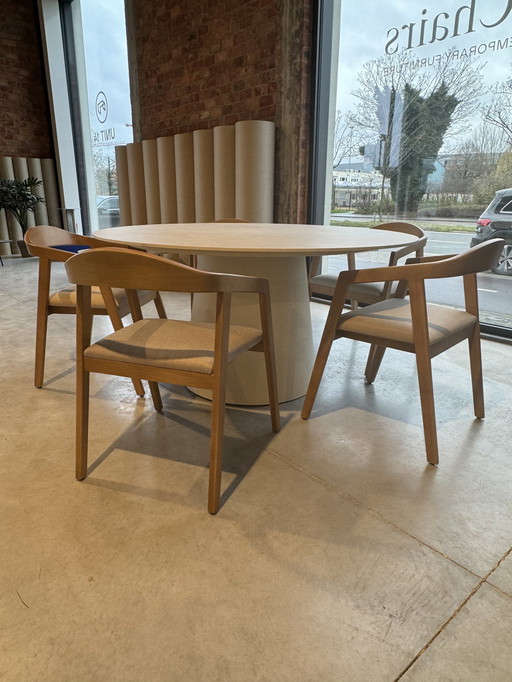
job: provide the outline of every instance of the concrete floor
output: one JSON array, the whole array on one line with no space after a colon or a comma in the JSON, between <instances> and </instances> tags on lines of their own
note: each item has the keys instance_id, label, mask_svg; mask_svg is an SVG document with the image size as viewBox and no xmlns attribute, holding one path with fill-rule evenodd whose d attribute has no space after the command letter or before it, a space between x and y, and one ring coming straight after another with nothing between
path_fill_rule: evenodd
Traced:
<instances>
[{"instance_id":1,"label":"concrete floor","mask_svg":"<svg viewBox=\"0 0 512 682\"><path fill-rule=\"evenodd\" d=\"M137 399L128 380L101 376L93 377L89 476L83 483L74 480L74 317L57 315L50 319L45 388L38 390L32 386L37 261L9 257L0 271L0 342L2 377L0 424L0 679L4 682L150 681L209 682L377 682L408 681L510 682L512 678L512 422L511 417L512 347L491 341L483 341L487 418L481 422L473 420L466 346L461 345L434 360L441 464L436 468L426 464L413 356L388 351L375 385L366 387L361 379L367 347L346 341L336 344L310 421L299 419L301 400L282 405L282 432L272 435L266 409L229 409L226 427L222 509L215 518L206 512L209 403L182 389L163 388L165 412L156 414L149 399ZM313 303L315 326L320 330L327 307ZM187 310L184 299L167 298L165 305ZM95 331L108 330L107 320L96 320Z\"/></svg>"}]
</instances>

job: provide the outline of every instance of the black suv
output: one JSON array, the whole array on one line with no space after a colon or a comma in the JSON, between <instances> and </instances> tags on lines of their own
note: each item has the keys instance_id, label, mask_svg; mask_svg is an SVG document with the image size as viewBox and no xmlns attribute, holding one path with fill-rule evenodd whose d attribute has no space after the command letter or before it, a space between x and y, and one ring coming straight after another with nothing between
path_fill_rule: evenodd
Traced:
<instances>
[{"instance_id":1,"label":"black suv","mask_svg":"<svg viewBox=\"0 0 512 682\"><path fill-rule=\"evenodd\" d=\"M477 228L475 234L470 243L471 248L490 239L497 238L502 238L506 242L497 264L493 271L496 274L512 276L512 188L497 191L495 197L484 212L477 221Z\"/></svg>"}]
</instances>

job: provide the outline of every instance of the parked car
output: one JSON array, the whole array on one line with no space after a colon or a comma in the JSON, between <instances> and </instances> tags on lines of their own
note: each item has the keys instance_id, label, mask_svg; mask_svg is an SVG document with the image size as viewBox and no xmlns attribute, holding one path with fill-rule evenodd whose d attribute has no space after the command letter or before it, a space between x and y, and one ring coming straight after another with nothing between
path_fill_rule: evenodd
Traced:
<instances>
[{"instance_id":1,"label":"parked car","mask_svg":"<svg viewBox=\"0 0 512 682\"><path fill-rule=\"evenodd\" d=\"M98 219L98 227L101 229L120 226L120 218L119 197L114 195L108 196L104 196L98 195L96 199Z\"/></svg>"},{"instance_id":2,"label":"parked car","mask_svg":"<svg viewBox=\"0 0 512 682\"><path fill-rule=\"evenodd\" d=\"M495 196L487 208L477 221L477 228L474 236L471 240L470 245L472 247L494 238L501 238L505 240L505 244L497 265L492 271L497 274L512 276L512 188L497 191Z\"/></svg>"},{"instance_id":3,"label":"parked car","mask_svg":"<svg viewBox=\"0 0 512 682\"><path fill-rule=\"evenodd\" d=\"M97 206L97 210L99 215L119 215L119 196L96 196Z\"/></svg>"}]
</instances>

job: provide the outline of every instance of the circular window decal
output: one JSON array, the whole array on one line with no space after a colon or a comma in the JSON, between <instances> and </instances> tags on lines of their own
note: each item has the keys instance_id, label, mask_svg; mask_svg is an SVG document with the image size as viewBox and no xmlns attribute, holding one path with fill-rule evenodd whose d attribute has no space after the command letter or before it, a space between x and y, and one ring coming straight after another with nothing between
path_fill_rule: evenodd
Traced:
<instances>
[{"instance_id":1,"label":"circular window decal","mask_svg":"<svg viewBox=\"0 0 512 682\"><path fill-rule=\"evenodd\" d=\"M96 115L98 120L102 125L106 121L108 114L108 103L106 95L103 91L99 91L96 97Z\"/></svg>"}]
</instances>

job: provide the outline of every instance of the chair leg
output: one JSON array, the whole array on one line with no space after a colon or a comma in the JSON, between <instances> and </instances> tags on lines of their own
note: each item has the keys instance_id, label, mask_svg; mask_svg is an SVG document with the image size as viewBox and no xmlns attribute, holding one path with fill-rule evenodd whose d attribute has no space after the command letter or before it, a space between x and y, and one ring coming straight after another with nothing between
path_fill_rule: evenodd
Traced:
<instances>
[{"instance_id":1,"label":"chair leg","mask_svg":"<svg viewBox=\"0 0 512 682\"><path fill-rule=\"evenodd\" d=\"M439 461L438 452L437 432L432 377L431 359L429 355L425 353L418 353L417 350L416 357L417 371L423 423L427 460L430 464L437 465Z\"/></svg>"},{"instance_id":2,"label":"chair leg","mask_svg":"<svg viewBox=\"0 0 512 682\"><path fill-rule=\"evenodd\" d=\"M159 318L163 319L167 319L167 315L160 295L157 291L154 301L155 307L157 311Z\"/></svg>"},{"instance_id":3,"label":"chair leg","mask_svg":"<svg viewBox=\"0 0 512 682\"><path fill-rule=\"evenodd\" d=\"M43 387L44 379L45 353L46 348L48 316L46 306L40 311L38 307L36 329L35 356L35 364L34 383L35 387L39 388Z\"/></svg>"},{"instance_id":4,"label":"chair leg","mask_svg":"<svg viewBox=\"0 0 512 682\"><path fill-rule=\"evenodd\" d=\"M83 369L83 366L77 365L77 372L76 403L76 478L81 481L87 477L88 443L89 402L89 392L90 374Z\"/></svg>"},{"instance_id":5,"label":"chair leg","mask_svg":"<svg viewBox=\"0 0 512 682\"><path fill-rule=\"evenodd\" d=\"M317 354L308 386L301 412L301 418L306 419L310 416L316 397L330 351L333 338L321 341Z\"/></svg>"},{"instance_id":6,"label":"chair leg","mask_svg":"<svg viewBox=\"0 0 512 682\"><path fill-rule=\"evenodd\" d=\"M35 387L42 388L44 381L45 351L46 350L48 315L48 301L50 282L50 271L51 265L49 261L40 258L39 266L38 285L38 294L36 328L35 357L35 364L34 383Z\"/></svg>"},{"instance_id":7,"label":"chair leg","mask_svg":"<svg viewBox=\"0 0 512 682\"><path fill-rule=\"evenodd\" d=\"M277 390L277 380L275 364L269 354L266 350L265 357L269 398L269 405L271 417L272 430L277 433L280 429L280 413Z\"/></svg>"},{"instance_id":8,"label":"chair leg","mask_svg":"<svg viewBox=\"0 0 512 682\"><path fill-rule=\"evenodd\" d=\"M482 420L485 416L483 385L483 376L481 352L480 332L478 322L474 328L472 335L468 339L469 347L470 365L472 384L474 411L475 416Z\"/></svg>"},{"instance_id":9,"label":"chair leg","mask_svg":"<svg viewBox=\"0 0 512 682\"><path fill-rule=\"evenodd\" d=\"M123 328L123 324L116 305L115 304L112 293L102 292L112 325L115 331L117 331ZM143 397L145 393L144 387L141 380L137 378L132 378L132 383L136 393L139 397Z\"/></svg>"},{"instance_id":10,"label":"chair leg","mask_svg":"<svg viewBox=\"0 0 512 682\"><path fill-rule=\"evenodd\" d=\"M370 384L374 382L382 361L386 348L372 343L369 353L364 373L366 381Z\"/></svg>"},{"instance_id":11,"label":"chair leg","mask_svg":"<svg viewBox=\"0 0 512 682\"><path fill-rule=\"evenodd\" d=\"M150 381L149 384L151 394L155 410L158 411L162 411L163 405L159 388L158 382L154 381Z\"/></svg>"},{"instance_id":12,"label":"chair leg","mask_svg":"<svg viewBox=\"0 0 512 682\"><path fill-rule=\"evenodd\" d=\"M220 381L219 385L213 389L212 394L211 430L210 443L209 478L208 503L208 512L211 514L216 514L220 506L220 493L222 469L222 462L224 431L226 380L225 371Z\"/></svg>"}]
</instances>

